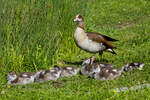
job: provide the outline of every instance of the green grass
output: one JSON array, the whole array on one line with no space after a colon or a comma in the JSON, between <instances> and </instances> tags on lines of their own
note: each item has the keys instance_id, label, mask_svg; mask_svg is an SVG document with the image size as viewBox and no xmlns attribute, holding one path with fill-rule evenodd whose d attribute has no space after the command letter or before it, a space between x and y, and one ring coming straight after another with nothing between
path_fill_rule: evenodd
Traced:
<instances>
[{"instance_id":1,"label":"green grass","mask_svg":"<svg viewBox=\"0 0 150 100\"><path fill-rule=\"evenodd\" d=\"M85 99L93 100L91 99L102 100L108 99L111 100L125 100L123 99L130 100L150 100L150 89L148 88L141 89L137 91L128 91L120 93L116 93L112 90L118 87L131 86L150 82L150 61L150 13L150 4L149 0L10 0L1 0L0 7L0 54L0 92L5 92L4 94L0 94L0 99L5 100L13 100L17 99L20 100L24 99L31 100L31 99L36 100L59 99L61 100L66 99L87 100ZM73 65L81 67L81 63L83 58L92 56L86 52L79 49L74 43L73 36L76 26L76 24L72 21L79 12L84 16L85 22L85 31L95 31L112 37L119 40L119 41L113 44L117 47L116 51L118 55L112 55L108 53L104 53L102 58L106 61L115 65L115 67L120 67L126 62L133 62L140 61L145 63L144 69L142 71L136 70L129 72L125 73L120 77L114 80L109 81L105 81L90 79L85 76L78 75L74 77L66 78L62 78L55 82L50 81L42 84L38 83L29 84L24 86L6 86L6 74L11 70L18 72L27 71L31 71L35 72L39 69L45 69L52 68L56 64L61 66L66 65ZM96 58L99 62L102 59L96 54Z\"/></svg>"}]
</instances>

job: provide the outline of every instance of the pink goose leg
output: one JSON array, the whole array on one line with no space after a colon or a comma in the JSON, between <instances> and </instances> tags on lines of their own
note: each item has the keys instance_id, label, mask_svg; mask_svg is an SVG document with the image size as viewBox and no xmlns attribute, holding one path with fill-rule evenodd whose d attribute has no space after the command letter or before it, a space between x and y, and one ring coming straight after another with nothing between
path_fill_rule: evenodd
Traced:
<instances>
[{"instance_id":1,"label":"pink goose leg","mask_svg":"<svg viewBox=\"0 0 150 100\"><path fill-rule=\"evenodd\" d=\"M91 59L91 63L90 63L92 66L94 59L94 55L92 55Z\"/></svg>"}]
</instances>

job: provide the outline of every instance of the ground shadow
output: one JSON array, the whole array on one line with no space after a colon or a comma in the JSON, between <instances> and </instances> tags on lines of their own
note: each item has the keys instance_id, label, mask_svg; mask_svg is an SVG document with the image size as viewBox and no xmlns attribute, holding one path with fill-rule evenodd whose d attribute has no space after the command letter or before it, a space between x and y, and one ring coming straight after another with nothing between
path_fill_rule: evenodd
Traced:
<instances>
[{"instance_id":1,"label":"ground shadow","mask_svg":"<svg viewBox=\"0 0 150 100\"><path fill-rule=\"evenodd\" d=\"M84 60L82 60L75 62L65 61L64 60L65 64L77 65L81 65L83 61ZM108 63L108 60L106 59L99 59L101 60L95 59L94 62L95 63L99 62L103 62Z\"/></svg>"},{"instance_id":2,"label":"ground shadow","mask_svg":"<svg viewBox=\"0 0 150 100\"><path fill-rule=\"evenodd\" d=\"M64 61L66 65L67 64L76 65L81 65L82 64L82 60L77 62Z\"/></svg>"}]
</instances>

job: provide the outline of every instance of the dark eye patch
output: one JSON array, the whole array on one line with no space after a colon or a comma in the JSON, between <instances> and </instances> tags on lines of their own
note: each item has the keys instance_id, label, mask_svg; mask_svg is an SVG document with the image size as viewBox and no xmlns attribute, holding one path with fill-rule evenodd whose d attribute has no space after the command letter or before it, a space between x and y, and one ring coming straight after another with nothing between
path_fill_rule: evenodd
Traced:
<instances>
[{"instance_id":1,"label":"dark eye patch","mask_svg":"<svg viewBox=\"0 0 150 100\"><path fill-rule=\"evenodd\" d=\"M82 17L79 13L78 18L82 18Z\"/></svg>"}]
</instances>

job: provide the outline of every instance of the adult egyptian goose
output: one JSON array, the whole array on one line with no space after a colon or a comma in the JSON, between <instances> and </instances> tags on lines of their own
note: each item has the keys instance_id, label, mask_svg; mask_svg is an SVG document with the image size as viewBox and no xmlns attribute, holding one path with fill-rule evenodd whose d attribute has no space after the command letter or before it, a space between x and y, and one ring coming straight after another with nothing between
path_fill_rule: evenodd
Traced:
<instances>
[{"instance_id":1,"label":"adult egyptian goose","mask_svg":"<svg viewBox=\"0 0 150 100\"><path fill-rule=\"evenodd\" d=\"M93 64L94 59L94 55L95 53L99 53L99 55L102 55L103 51L108 51L112 53L112 54L116 54L113 50L115 47L108 41L117 41L117 40L101 34L94 32L85 32L84 29L84 20L83 18L79 13L74 20L74 22L78 22L78 26L75 31L74 36L75 43L76 43L78 47L84 50L93 54L91 58L91 64Z\"/></svg>"},{"instance_id":2,"label":"adult egyptian goose","mask_svg":"<svg viewBox=\"0 0 150 100\"><path fill-rule=\"evenodd\" d=\"M73 76L77 74L79 72L80 68L72 66L66 66L60 67L56 65L54 66L55 70L56 68L61 70L61 74L60 77L66 77Z\"/></svg>"},{"instance_id":3,"label":"adult egyptian goose","mask_svg":"<svg viewBox=\"0 0 150 100\"><path fill-rule=\"evenodd\" d=\"M34 73L30 72L22 72L18 74L17 74L13 71L12 71L8 73L7 76L7 80L8 80L7 84L21 85L29 84L30 83L34 82Z\"/></svg>"}]
</instances>

